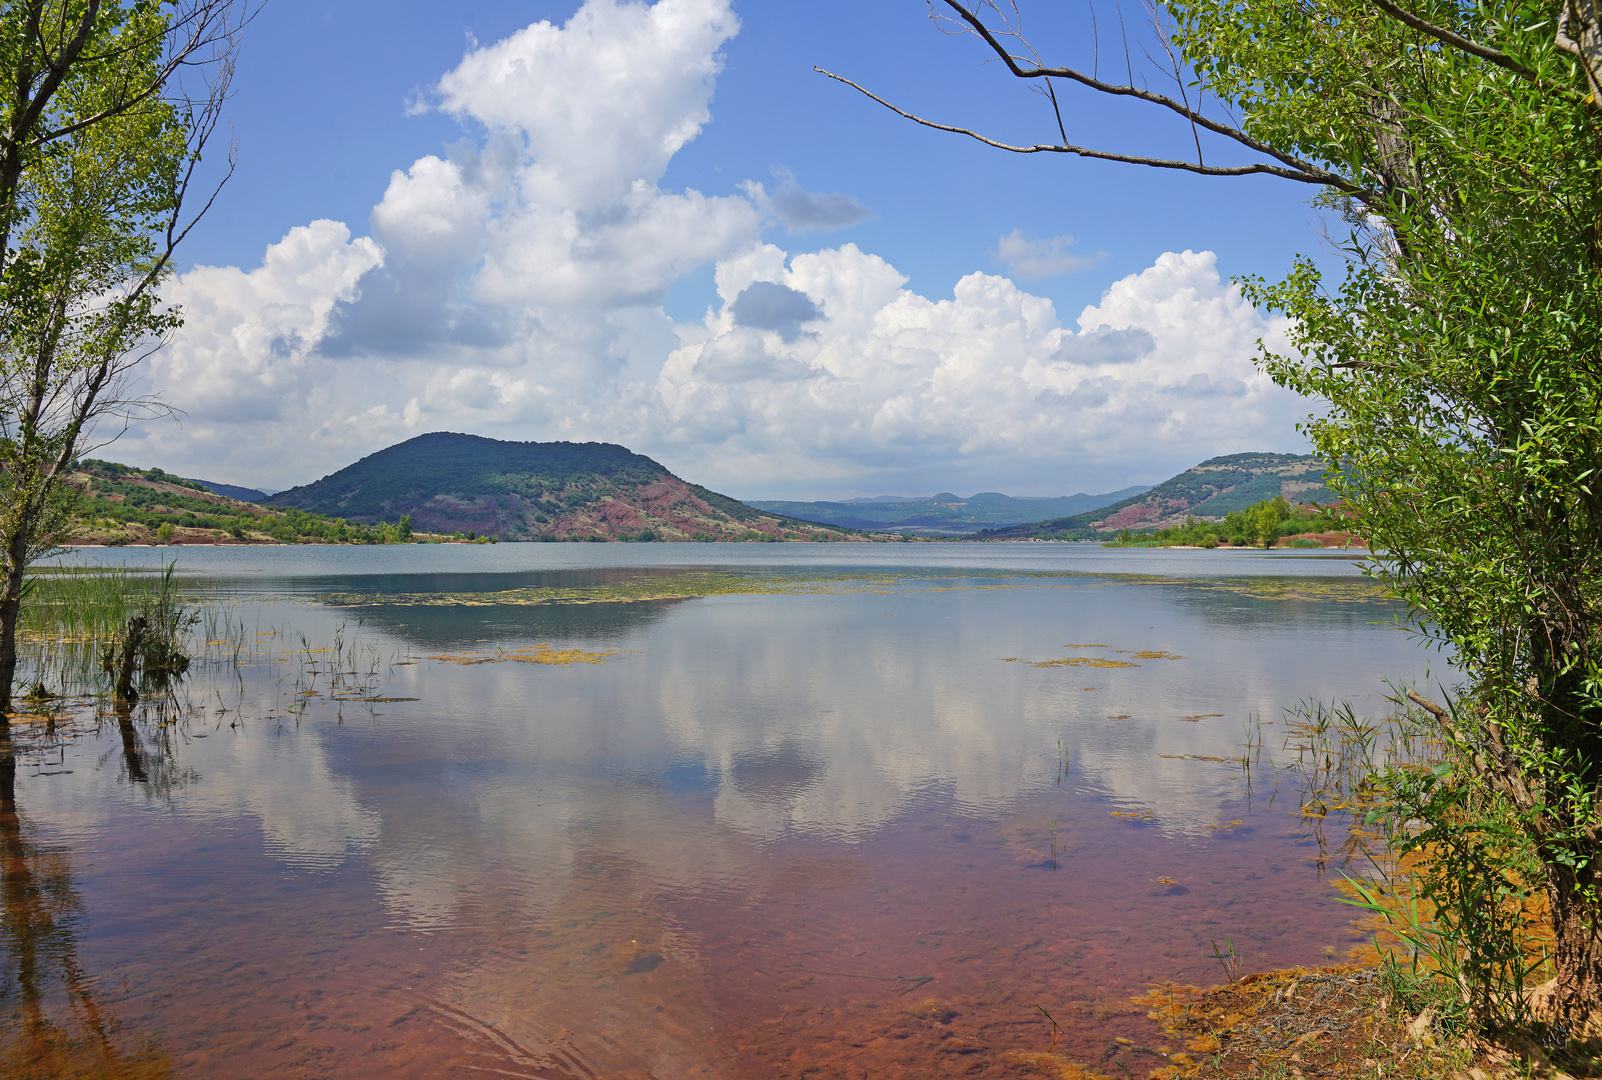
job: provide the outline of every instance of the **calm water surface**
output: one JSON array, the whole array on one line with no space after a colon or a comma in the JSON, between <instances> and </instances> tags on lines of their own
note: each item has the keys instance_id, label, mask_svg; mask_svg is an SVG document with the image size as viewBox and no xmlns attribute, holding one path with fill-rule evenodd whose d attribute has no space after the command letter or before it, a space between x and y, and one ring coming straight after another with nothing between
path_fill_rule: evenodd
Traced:
<instances>
[{"instance_id":1,"label":"calm water surface","mask_svg":"<svg viewBox=\"0 0 1602 1080\"><path fill-rule=\"evenodd\" d=\"M482 1074L555 1078L1057 1076L1068 1059L1114 1074L1147 1075L1169 1048L1129 997L1155 981L1216 982L1227 940L1248 969L1326 960L1355 940L1291 792L1232 763L1251 732L1278 747L1286 706L1342 698L1383 717L1383 679L1421 677L1432 657L1397 629L1350 557L1102 549L1076 545L506 545L477 547L84 549L65 562L157 567L169 560L226 603L249 646L243 665L213 664L124 724L80 706L52 738L33 731L17 787L20 816L4 826L5 949L0 1018L5 1076L428 1077Z\"/></svg>"}]
</instances>

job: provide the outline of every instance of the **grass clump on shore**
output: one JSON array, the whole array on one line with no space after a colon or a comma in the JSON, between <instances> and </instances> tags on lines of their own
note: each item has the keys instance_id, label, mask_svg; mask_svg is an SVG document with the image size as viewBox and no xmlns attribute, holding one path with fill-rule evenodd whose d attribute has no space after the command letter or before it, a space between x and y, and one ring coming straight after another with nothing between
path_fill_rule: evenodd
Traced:
<instances>
[{"instance_id":1,"label":"grass clump on shore","mask_svg":"<svg viewBox=\"0 0 1602 1080\"><path fill-rule=\"evenodd\" d=\"M1317 847L1316 864L1332 872L1335 886L1360 913L1358 925L1368 939L1347 953L1345 965L1248 974L1226 969L1228 984L1210 989L1163 984L1138 1000L1186 1048L1159 1077L1204 1080L1335 1075L1363 1080L1598 1076L1602 1066L1578 1032L1555 1031L1539 1019L1541 994L1549 992L1553 930L1536 859L1502 807L1466 779L1455 747L1405 688L1393 696L1397 715L1376 721L1359 717L1350 705L1305 704L1291 713L1281 754L1267 753L1259 728L1240 761L1253 785L1289 783L1299 794L1304 836Z\"/></svg>"}]
</instances>

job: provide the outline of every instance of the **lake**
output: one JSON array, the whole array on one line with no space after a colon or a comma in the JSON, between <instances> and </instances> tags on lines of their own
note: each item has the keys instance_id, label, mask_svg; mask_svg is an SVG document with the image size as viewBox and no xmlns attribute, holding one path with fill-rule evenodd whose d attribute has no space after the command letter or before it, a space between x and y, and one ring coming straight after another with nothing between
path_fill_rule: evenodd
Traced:
<instances>
[{"instance_id":1,"label":"lake","mask_svg":"<svg viewBox=\"0 0 1602 1080\"><path fill-rule=\"evenodd\" d=\"M1374 717L1388 716L1384 681L1445 674L1443 661L1390 622L1399 614L1360 574L1359 554L1111 549L1075 544L504 544L495 546L122 548L70 552L62 563L160 568L168 562L227 612L233 629L176 691L121 719L89 702L72 702L53 728L19 727L18 816L4 828L4 1075L142 1077L1061 1077L1073 1061L1107 1074L1145 1076L1178 1051L1129 999L1154 983L1219 983L1228 971L1328 962L1359 940L1329 880L1332 838L1302 816L1293 782L1270 766L1296 702L1348 700Z\"/></svg>"}]
</instances>

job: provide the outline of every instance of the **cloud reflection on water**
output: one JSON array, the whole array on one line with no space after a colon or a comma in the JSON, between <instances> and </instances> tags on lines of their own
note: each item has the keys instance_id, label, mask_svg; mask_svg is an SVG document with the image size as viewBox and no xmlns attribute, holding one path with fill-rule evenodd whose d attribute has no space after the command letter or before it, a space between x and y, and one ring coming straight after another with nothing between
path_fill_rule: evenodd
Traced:
<instances>
[{"instance_id":1,"label":"cloud reflection on water","mask_svg":"<svg viewBox=\"0 0 1602 1080\"><path fill-rule=\"evenodd\" d=\"M359 756L345 756L341 765L385 823L372 858L401 917L436 924L473 885L489 849L515 861L557 894L576 851L599 833L668 886L696 888L737 875L763 844L801 836L848 844L867 841L910 810L943 804L959 815L993 818L1010 813L1057 782L1059 740L1072 765L1070 784L1102 793L1109 808L1151 811L1159 831L1205 843L1211 827L1239 815L1240 777L1227 767L1195 757L1236 757L1254 716L1274 724L1286 707L1306 697L1356 697L1377 710L1378 678L1395 672L1398 640L1368 625L1381 611L1372 604L1312 605L1226 593L1196 596L1176 587L1126 583L1098 588L1034 588L833 596L725 597L685 602L629 624L608 613L608 645L639 651L579 669L517 664L407 668L405 688L425 701L391 711L419 771L435 777L408 794L370 778ZM1011 654L1043 659L1075 654L1122 656L1136 668L1038 668L1000 662ZM531 625L519 630L516 611L494 616L507 642L548 635L539 609L528 609ZM1089 640L1128 650L1166 649L1184 659L1136 659L1108 650L1067 650L1064 643ZM434 612L417 608L411 616L425 640Z\"/></svg>"},{"instance_id":2,"label":"cloud reflection on water","mask_svg":"<svg viewBox=\"0 0 1602 1080\"><path fill-rule=\"evenodd\" d=\"M157 801L127 782L114 736L97 747L99 767L31 786L30 805L53 828L92 838L144 808L203 834L227 820L256 822L233 847L214 841L206 858L274 858L287 888L355 881L364 891L342 931L355 940L431 938L451 943L429 999L486 1040L492 1031L537 1054L566 1054L602 1074L732 1075L728 1047L705 1034L749 989L756 1017L780 991L818 1000L849 992L768 978L801 962L831 972L876 964L863 978L946 971L945 994L996 976L1078 987L1116 967L1120 978L1165 977L1182 970L1198 934L1267 926L1253 948L1309 949L1304 918L1253 906L1274 890L1302 901L1318 884L1275 867L1214 826L1241 816L1241 783L1227 766L1188 757L1238 755L1245 723L1306 697L1363 697L1407 655L1399 638L1372 626L1379 605L1281 598L1160 581L1029 578L1009 587L952 573L904 587L830 595L725 595L665 604L468 608L383 606L361 632L395 656L542 641L629 650L596 665L416 663L389 669L384 696L420 698L363 708L314 700L300 719L284 716L269 670L249 671L241 727L208 710L166 745L191 781ZM324 641L350 613L315 606L272 606L262 616ZM870 952L904 922L962 939L968 969L937 956L938 934L882 957ZM1077 655L1117 659L1134 667L1032 667L1003 657L1042 661ZM1173 906L1149 882L1171 873L1195 891ZM1262 847L1293 867L1300 860L1279 830ZM1150 824L1109 819L1111 811L1151 811ZM719 953L705 943L718 927L731 935ZM215 688L194 684L197 706ZM1135 657L1156 649L1183 659ZM1071 767L1058 787L1062 751Z\"/></svg>"}]
</instances>

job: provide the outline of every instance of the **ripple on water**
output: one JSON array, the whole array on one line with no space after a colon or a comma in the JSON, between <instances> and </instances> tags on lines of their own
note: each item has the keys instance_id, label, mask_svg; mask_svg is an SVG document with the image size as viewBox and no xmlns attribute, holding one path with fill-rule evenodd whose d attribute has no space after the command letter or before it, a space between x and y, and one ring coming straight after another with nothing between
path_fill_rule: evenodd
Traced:
<instances>
[{"instance_id":1,"label":"ripple on water","mask_svg":"<svg viewBox=\"0 0 1602 1080\"><path fill-rule=\"evenodd\" d=\"M1394 674L1398 647L1345 581L1254 585L1103 578L1096 586L902 567L859 573L860 588L722 591L679 602L461 605L396 601L463 590L396 578L386 607L358 629L388 659L355 695L336 689L327 655L280 648L254 668L203 673L185 689L190 712L166 728L140 719L132 744L116 722L93 723L18 788L24 810L7 842L6 964L43 957L45 1012L68 1019L84 1000L115 1023L106 1076L438 1076L471 1069L544 1077L1052 1076L1079 1060L1105 1073L1141 1075L1161 1063L1156 1029L1128 999L1153 981L1215 982L1213 945L1228 942L1248 966L1316 962L1349 941L1346 912L1318 876L1320 848L1284 804L1249 794L1234 762L1254 713L1271 737L1279 707ZM260 609L318 644L361 614L332 603ZM342 603L359 593L347 579L324 588ZM502 596L510 583L487 574L478 591Z\"/></svg>"}]
</instances>

